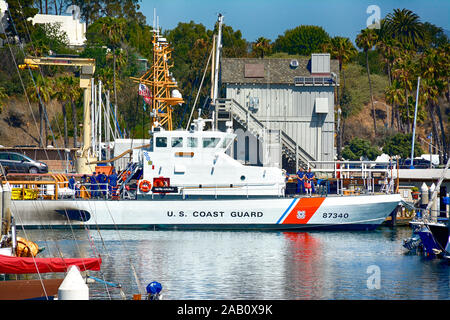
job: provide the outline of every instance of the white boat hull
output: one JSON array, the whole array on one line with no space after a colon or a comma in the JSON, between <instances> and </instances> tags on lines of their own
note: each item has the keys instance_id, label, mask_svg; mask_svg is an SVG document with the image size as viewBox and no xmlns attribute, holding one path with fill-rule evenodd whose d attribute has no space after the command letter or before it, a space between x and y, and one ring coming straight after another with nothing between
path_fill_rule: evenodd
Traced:
<instances>
[{"instance_id":1,"label":"white boat hull","mask_svg":"<svg viewBox=\"0 0 450 320\"><path fill-rule=\"evenodd\" d=\"M400 195L364 195L360 196L333 196L325 197L241 199L199 200L108 200L35 200L11 201L18 226L29 228L43 228L49 225L55 228L94 226L98 228L116 228L139 229L145 228L172 229L271 229L275 230L292 229L331 228L372 229L380 225L401 201Z\"/></svg>"}]
</instances>

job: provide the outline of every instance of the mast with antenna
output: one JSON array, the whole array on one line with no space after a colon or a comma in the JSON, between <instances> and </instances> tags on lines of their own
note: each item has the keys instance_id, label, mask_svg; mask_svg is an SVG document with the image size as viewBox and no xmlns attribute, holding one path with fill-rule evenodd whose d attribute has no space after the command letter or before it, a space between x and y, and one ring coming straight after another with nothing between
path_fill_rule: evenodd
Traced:
<instances>
[{"instance_id":1,"label":"mast with antenna","mask_svg":"<svg viewBox=\"0 0 450 320\"><path fill-rule=\"evenodd\" d=\"M151 109L152 125L152 129L164 127L168 130L173 130L172 117L173 107L180 104L185 103L177 87L177 83L169 71L173 64L169 64L171 57L172 49L166 39L160 35L159 22L155 9L154 13L153 30L153 65L144 75L139 78L130 77L134 82L146 85L149 89L152 95Z\"/></svg>"}]
</instances>

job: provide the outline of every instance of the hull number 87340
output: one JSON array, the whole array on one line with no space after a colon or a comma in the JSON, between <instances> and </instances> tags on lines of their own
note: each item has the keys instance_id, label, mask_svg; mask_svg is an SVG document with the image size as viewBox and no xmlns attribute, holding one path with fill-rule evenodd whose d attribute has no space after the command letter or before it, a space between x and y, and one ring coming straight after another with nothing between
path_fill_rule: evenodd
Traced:
<instances>
[{"instance_id":1,"label":"hull number 87340","mask_svg":"<svg viewBox=\"0 0 450 320\"><path fill-rule=\"evenodd\" d=\"M335 219L339 218L342 219L346 219L350 216L349 215L348 213L323 213L323 218L330 219Z\"/></svg>"}]
</instances>

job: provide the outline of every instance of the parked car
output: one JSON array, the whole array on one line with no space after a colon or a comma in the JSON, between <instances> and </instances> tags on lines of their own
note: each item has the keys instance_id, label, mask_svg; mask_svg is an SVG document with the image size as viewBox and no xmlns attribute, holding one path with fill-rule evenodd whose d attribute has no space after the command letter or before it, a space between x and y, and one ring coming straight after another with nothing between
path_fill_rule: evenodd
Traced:
<instances>
[{"instance_id":1,"label":"parked car","mask_svg":"<svg viewBox=\"0 0 450 320\"><path fill-rule=\"evenodd\" d=\"M417 169L425 169L430 168L430 163L431 162L425 159L414 159L413 164L414 168ZM409 169L411 166L411 159L407 158L409 159L400 159L399 162L399 168L402 169ZM432 164L431 163L431 168L432 168L436 167Z\"/></svg>"},{"instance_id":2,"label":"parked car","mask_svg":"<svg viewBox=\"0 0 450 320\"><path fill-rule=\"evenodd\" d=\"M19 153L11 152L0 152L0 164L5 168L8 173L48 173L48 167L45 163L38 161L34 160L27 156Z\"/></svg>"}]
</instances>

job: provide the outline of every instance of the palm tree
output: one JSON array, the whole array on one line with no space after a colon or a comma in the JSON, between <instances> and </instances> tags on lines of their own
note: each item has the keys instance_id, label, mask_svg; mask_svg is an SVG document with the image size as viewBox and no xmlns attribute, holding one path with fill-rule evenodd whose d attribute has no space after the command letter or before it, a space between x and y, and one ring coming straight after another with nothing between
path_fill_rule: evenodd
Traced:
<instances>
[{"instance_id":1,"label":"palm tree","mask_svg":"<svg viewBox=\"0 0 450 320\"><path fill-rule=\"evenodd\" d=\"M427 50L421 55L420 64L420 70L423 77L424 96L428 103L430 116L432 123L434 133L437 139L436 142L439 146L441 144L444 151L443 160L445 161L447 157L447 147L445 129L440 108L438 104L438 98L443 95L448 87L448 80L449 60L448 55L445 50L431 49ZM435 128L434 113L436 113L439 119L441 135L442 140L439 139L437 128Z\"/></svg>"},{"instance_id":2,"label":"palm tree","mask_svg":"<svg viewBox=\"0 0 450 320\"><path fill-rule=\"evenodd\" d=\"M339 62L339 72L343 75L344 85L345 88L345 76L344 71L347 63L357 54L357 50L353 45L349 38L337 36L332 38L328 42L323 45L322 49L329 53L330 53L331 57L337 59Z\"/></svg>"},{"instance_id":3,"label":"palm tree","mask_svg":"<svg viewBox=\"0 0 450 320\"><path fill-rule=\"evenodd\" d=\"M44 128L44 118L47 125L45 127L46 129L49 124L46 114L46 109L45 104L50 101L50 98L53 92L53 89L48 79L38 75L34 83L27 88L27 91L31 101L38 103L39 107L39 117L40 121L39 132L39 143L41 147L44 147L44 136L43 132ZM45 136L45 145L47 145L47 136Z\"/></svg>"},{"instance_id":4,"label":"palm tree","mask_svg":"<svg viewBox=\"0 0 450 320\"><path fill-rule=\"evenodd\" d=\"M404 90L405 94L405 103L407 122L407 132L409 133L411 130L411 118L408 101L409 99L409 94L412 90L412 77L415 70L414 64L412 60L412 53L411 53L403 49L402 56L395 60L395 70L393 70L393 77L399 80L403 85Z\"/></svg>"},{"instance_id":5,"label":"palm tree","mask_svg":"<svg viewBox=\"0 0 450 320\"><path fill-rule=\"evenodd\" d=\"M392 107L391 124L391 128L395 127L394 126L394 118L398 119L397 120L397 127L400 132L403 126L402 126L400 114L398 106L403 105L406 100L404 95L404 91L400 83L397 79L394 79L389 87L386 88L385 93L386 102L393 106Z\"/></svg>"},{"instance_id":6,"label":"palm tree","mask_svg":"<svg viewBox=\"0 0 450 320\"><path fill-rule=\"evenodd\" d=\"M122 18L117 18L105 17L100 32L105 36L108 47L111 49L113 56L113 69L114 85L114 89L115 105L117 105L117 98L116 75L116 51L120 46L121 42L124 37L124 31L126 24L126 20Z\"/></svg>"},{"instance_id":7,"label":"palm tree","mask_svg":"<svg viewBox=\"0 0 450 320\"><path fill-rule=\"evenodd\" d=\"M376 43L378 38L375 29L370 29L366 28L366 29L361 30L356 39L356 45L360 48L365 52L366 60L366 65L369 83L370 96L371 100L372 109L372 113L374 125L374 130L375 136L377 132L376 121L376 117L375 110L373 102L373 96L371 80L370 75L369 61L368 56L368 51L372 49L372 48Z\"/></svg>"},{"instance_id":8,"label":"palm tree","mask_svg":"<svg viewBox=\"0 0 450 320\"><path fill-rule=\"evenodd\" d=\"M66 106L69 100L70 100L71 94L68 84L68 77L60 77L56 79L55 80L55 91L53 96L61 103L64 125L64 147L67 148L68 144L68 140L67 119Z\"/></svg>"},{"instance_id":9,"label":"palm tree","mask_svg":"<svg viewBox=\"0 0 450 320\"><path fill-rule=\"evenodd\" d=\"M254 55L260 58L264 58L264 56L270 53L272 49L272 45L270 42L270 40L263 37L259 37L256 41L252 46L252 48Z\"/></svg>"},{"instance_id":10,"label":"palm tree","mask_svg":"<svg viewBox=\"0 0 450 320\"><path fill-rule=\"evenodd\" d=\"M436 123L435 117L436 109L436 105L438 101L438 90L436 86L436 82L431 79L427 79L423 79L421 84L423 95L422 95L425 102L428 107L428 113L431 121L433 134L435 141L435 143L438 147L438 149L441 149L441 141ZM439 153L442 161L442 157L443 158L440 151Z\"/></svg>"},{"instance_id":11,"label":"palm tree","mask_svg":"<svg viewBox=\"0 0 450 320\"><path fill-rule=\"evenodd\" d=\"M79 81L76 78L72 77L68 77L66 81L67 88L69 93L72 112L73 135L73 144L74 148L77 148L77 130L78 126L77 117L76 103L82 96L82 91L79 85Z\"/></svg>"},{"instance_id":12,"label":"palm tree","mask_svg":"<svg viewBox=\"0 0 450 320\"><path fill-rule=\"evenodd\" d=\"M385 19L381 20L381 26L378 30L377 28L378 40L375 46L381 54L386 65L386 72L388 76L390 86L392 83L392 67L396 58L400 55L399 54L401 44L395 39L390 36L386 30L386 24Z\"/></svg>"},{"instance_id":13,"label":"palm tree","mask_svg":"<svg viewBox=\"0 0 450 320\"><path fill-rule=\"evenodd\" d=\"M418 15L407 9L394 9L394 13L389 13L386 17L386 24L387 32L392 38L397 40L404 45L408 44L416 47L422 43L425 37L425 34L423 26Z\"/></svg>"},{"instance_id":14,"label":"palm tree","mask_svg":"<svg viewBox=\"0 0 450 320\"><path fill-rule=\"evenodd\" d=\"M326 43L322 47L323 50L330 53L331 57L337 59L339 62L339 74L342 74L344 82L344 84L341 90L345 90L345 75L344 70L348 61L358 53L356 49L351 42L349 38L341 37L337 36L332 38ZM341 148L342 142L342 134L344 123L342 120L340 127L337 128L338 132L337 138L337 144L338 156L340 157ZM337 98L338 112L342 114L341 105L341 99L340 88L336 87Z\"/></svg>"}]
</instances>

